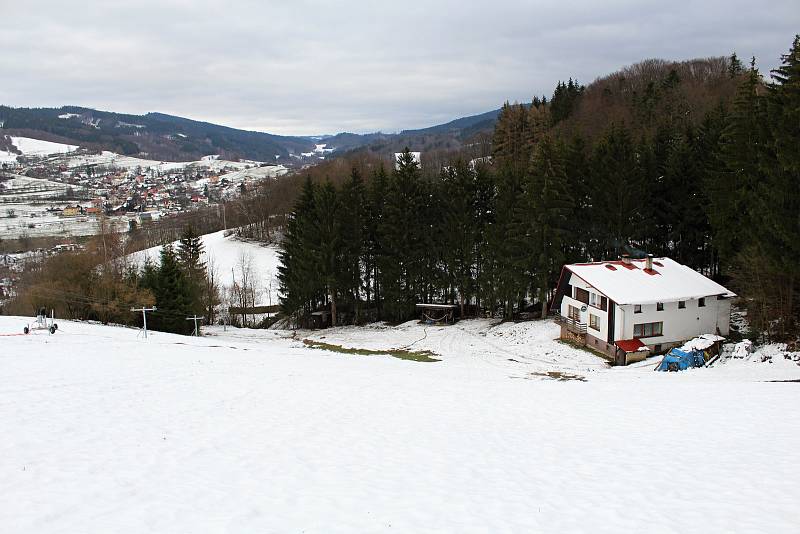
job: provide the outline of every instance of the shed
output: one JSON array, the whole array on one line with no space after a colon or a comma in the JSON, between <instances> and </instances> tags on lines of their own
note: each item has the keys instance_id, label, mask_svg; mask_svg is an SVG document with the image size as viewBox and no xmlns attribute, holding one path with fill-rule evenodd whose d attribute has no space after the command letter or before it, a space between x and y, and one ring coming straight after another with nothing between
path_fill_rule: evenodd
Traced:
<instances>
[{"instance_id":1,"label":"shed","mask_svg":"<svg viewBox=\"0 0 800 534\"><path fill-rule=\"evenodd\" d=\"M421 315L420 322L428 324L453 324L456 320L455 315L458 305L452 304L422 303L417 303L416 308Z\"/></svg>"}]
</instances>

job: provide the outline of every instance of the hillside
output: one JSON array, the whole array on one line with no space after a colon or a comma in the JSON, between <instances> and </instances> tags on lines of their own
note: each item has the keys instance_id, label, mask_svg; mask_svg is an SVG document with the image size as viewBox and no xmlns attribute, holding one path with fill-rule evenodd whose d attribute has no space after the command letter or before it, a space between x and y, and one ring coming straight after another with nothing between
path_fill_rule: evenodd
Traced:
<instances>
[{"instance_id":1,"label":"hillside","mask_svg":"<svg viewBox=\"0 0 800 534\"><path fill-rule=\"evenodd\" d=\"M0 316L2 343L0 468L3 472L0 518L6 532L202 532L281 532L574 531L619 532L621 524L631 531L739 531L790 532L796 525L795 482L800 476L795 447L798 437L795 384L764 383L782 365L740 361L734 368L656 374L648 368L606 368L601 359L552 340L558 329L551 323L493 324L481 319L446 327L425 327L414 323L357 331L348 327L310 333L211 327L199 338L155 332L145 341L136 329L62 321L56 334L15 335L30 318ZM432 349L440 361L426 363L395 358L380 349L414 344L412 350ZM312 344L319 341L354 347L368 341L378 354L355 355L314 348L302 342L308 335ZM678 513L662 499L691 501ZM579 372L586 382L565 379Z\"/></svg>"},{"instance_id":2,"label":"hillside","mask_svg":"<svg viewBox=\"0 0 800 534\"><path fill-rule=\"evenodd\" d=\"M312 149L314 145L307 138L279 136L266 133L241 130L204 122L158 113L150 113L143 115L130 115L71 106L59 108L14 108L0 105L0 122L3 134L25 136L63 143L74 144L84 147L168 161L193 160L211 154L218 154L227 159L246 159L262 161L275 161L277 155L283 160L288 159L288 154Z\"/></svg>"},{"instance_id":3,"label":"hillside","mask_svg":"<svg viewBox=\"0 0 800 534\"><path fill-rule=\"evenodd\" d=\"M574 98L567 96L559 103L551 100L552 108L561 104L561 116L554 115L557 132L579 135L586 139L596 138L604 133L611 124L624 125L638 138L642 135L652 136L658 128L677 128L697 125L705 119L708 113L721 104L730 104L744 75L742 67L732 67L729 57L711 57L677 62L658 59L645 60L594 80Z\"/></svg>"},{"instance_id":4,"label":"hillside","mask_svg":"<svg viewBox=\"0 0 800 534\"><path fill-rule=\"evenodd\" d=\"M224 230L201 236L204 252L202 260L216 269L219 282L224 291L229 291L235 280L241 277L241 270L243 262L251 264L252 271L250 275L257 289L255 305L262 306L279 304L279 285L277 279L277 270L280 263L278 247L240 240L230 234L226 236ZM130 256L132 263L141 266L146 260L158 264L161 247L159 246L136 252ZM178 246L177 240L173 245Z\"/></svg>"},{"instance_id":5,"label":"hillside","mask_svg":"<svg viewBox=\"0 0 800 534\"><path fill-rule=\"evenodd\" d=\"M369 145L369 151L384 153L401 150L407 145L420 147L424 150L439 148L459 148L466 139L479 132L491 132L499 110L457 119L444 124L392 134L378 132L367 134L341 133L335 135L298 137L283 136L237 129L156 112L139 115L124 114L72 106L57 108L15 108L0 105L0 152L11 148L6 136L28 137L57 143L76 145L98 151L107 151L154 160L173 161L195 160L210 154L220 155L221 159L234 160L242 159L290 164L294 161L314 162L326 154L316 146L321 143L337 154Z\"/></svg>"},{"instance_id":6,"label":"hillside","mask_svg":"<svg viewBox=\"0 0 800 534\"><path fill-rule=\"evenodd\" d=\"M402 151L405 147L410 147L417 151L447 151L460 149L480 135L486 136L490 135L494 128L500 109L480 114L459 118L446 123L425 128L405 130L395 134L376 133L362 134L343 133L324 139L329 145L337 147L337 153L352 150L358 150L383 156Z\"/></svg>"}]
</instances>

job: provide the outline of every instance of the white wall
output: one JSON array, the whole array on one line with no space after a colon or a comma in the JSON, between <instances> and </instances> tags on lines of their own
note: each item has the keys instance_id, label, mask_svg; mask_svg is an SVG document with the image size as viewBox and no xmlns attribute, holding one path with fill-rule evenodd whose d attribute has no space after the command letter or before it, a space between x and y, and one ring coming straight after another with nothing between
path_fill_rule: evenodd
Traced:
<instances>
[{"instance_id":1,"label":"white wall","mask_svg":"<svg viewBox=\"0 0 800 534\"><path fill-rule=\"evenodd\" d=\"M588 304L583 303L574 299L571 295L565 295L561 304L561 315L565 317L569 317L568 307L571 305L576 307L580 310L584 305L588 309L580 313L580 322L587 324L587 333L603 340L607 340L608 316L607 312ZM576 275L570 272L569 284L573 287L577 287L605 296ZM589 327L589 313L598 316L599 320L599 331Z\"/></svg>"},{"instance_id":2,"label":"white wall","mask_svg":"<svg viewBox=\"0 0 800 534\"><path fill-rule=\"evenodd\" d=\"M642 313L634 313L634 305L623 305L619 323L620 335L619 339L633 339L634 324L657 322L663 322L663 336L642 338L642 341L651 347L656 344L666 344L684 341L706 333L715 334L719 328L721 335L728 335L729 329L730 308L731 304L729 299L718 300L715 296L705 298L705 307L698 307L698 299L687 300L685 309L678 309L678 301L664 302L664 311L657 311L656 304L642 305Z\"/></svg>"}]
</instances>

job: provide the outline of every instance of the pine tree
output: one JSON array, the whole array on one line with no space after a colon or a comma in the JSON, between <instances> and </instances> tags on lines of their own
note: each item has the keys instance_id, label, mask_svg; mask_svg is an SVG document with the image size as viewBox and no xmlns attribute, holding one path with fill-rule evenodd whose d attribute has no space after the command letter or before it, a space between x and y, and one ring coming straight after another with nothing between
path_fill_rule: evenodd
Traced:
<instances>
[{"instance_id":1,"label":"pine tree","mask_svg":"<svg viewBox=\"0 0 800 534\"><path fill-rule=\"evenodd\" d=\"M156 285L153 292L156 300L157 311L153 313L153 329L176 333L187 334L192 332L193 328L186 319L187 315L192 315L193 298L192 291L189 281L180 264L177 256L171 244L163 245L160 255L160 264L156 278Z\"/></svg>"},{"instance_id":2,"label":"pine tree","mask_svg":"<svg viewBox=\"0 0 800 534\"><path fill-rule=\"evenodd\" d=\"M351 173L350 179L345 184L341 192L341 209L339 210L342 253L341 278L343 296L353 305L355 314L355 323L361 322L361 309L365 259L365 247L367 223L366 189L358 170L354 168Z\"/></svg>"},{"instance_id":3,"label":"pine tree","mask_svg":"<svg viewBox=\"0 0 800 534\"><path fill-rule=\"evenodd\" d=\"M442 203L440 210L442 218L441 230L437 233L443 237L442 250L449 285L456 289L462 318L466 315L465 307L474 293L474 282L475 276L473 270L476 264L477 234L477 207L475 174L464 161L458 161L455 165L443 170L441 183L442 191L441 199Z\"/></svg>"},{"instance_id":4,"label":"pine tree","mask_svg":"<svg viewBox=\"0 0 800 534\"><path fill-rule=\"evenodd\" d=\"M731 78L734 78L740 75L744 70L743 64L739 59L735 51L728 59L728 73Z\"/></svg>"},{"instance_id":5,"label":"pine tree","mask_svg":"<svg viewBox=\"0 0 800 534\"><path fill-rule=\"evenodd\" d=\"M337 304L340 298L342 286L346 283L343 271L348 267L343 264L343 256L344 244L341 225L342 221L341 212L343 208L336 189L329 180L315 190L313 216L310 220L311 235L310 248L317 270L317 278L325 295L329 299L332 323L335 327L338 323L338 315Z\"/></svg>"},{"instance_id":6,"label":"pine tree","mask_svg":"<svg viewBox=\"0 0 800 534\"><path fill-rule=\"evenodd\" d=\"M382 311L387 319L394 321L403 321L413 316L415 304L422 292L421 284L427 251L423 234L426 230L421 223L424 218L422 209L424 193L419 167L407 148L398 160L397 168L390 176L387 187L385 205L378 228L380 251L378 261L380 277L379 282L383 298Z\"/></svg>"},{"instance_id":7,"label":"pine tree","mask_svg":"<svg viewBox=\"0 0 800 534\"><path fill-rule=\"evenodd\" d=\"M708 198L708 217L714 233L713 243L724 265L729 266L737 254L750 240L749 231L753 228L751 199L757 183L762 180L761 163L767 144L765 125L764 104L759 94L762 90L761 78L753 62L747 76L740 83L727 126L721 136L718 159L721 165L714 171L707 175L705 187Z\"/></svg>"},{"instance_id":8,"label":"pine tree","mask_svg":"<svg viewBox=\"0 0 800 534\"><path fill-rule=\"evenodd\" d=\"M364 250L364 271L365 275L364 284L368 306L374 304L378 314L380 317L381 295L379 281L379 259L383 254L380 242L380 233L387 191L388 177L382 164L373 174L368 189L365 227Z\"/></svg>"},{"instance_id":9,"label":"pine tree","mask_svg":"<svg viewBox=\"0 0 800 534\"><path fill-rule=\"evenodd\" d=\"M594 171L592 197L592 217L597 224L599 241L598 248L593 254L595 259L616 258L634 242L640 238L645 211L650 204L649 190L644 181L634 145L627 130L623 126L613 125L605 136L596 146L592 160L592 164Z\"/></svg>"},{"instance_id":10,"label":"pine tree","mask_svg":"<svg viewBox=\"0 0 800 534\"><path fill-rule=\"evenodd\" d=\"M203 294L205 283L206 272L205 263L202 259L204 251L204 246L200 237L195 231L192 225L186 225L179 241L177 256L180 265L186 275L189 286L192 296L192 311L195 313L202 313L203 309Z\"/></svg>"},{"instance_id":11,"label":"pine tree","mask_svg":"<svg viewBox=\"0 0 800 534\"><path fill-rule=\"evenodd\" d=\"M777 304L778 334L783 338L797 329L800 312L800 296L796 287L800 274L800 36L796 36L789 52L783 56L781 65L773 71L766 98L766 114L770 130L770 149L763 152L764 179L757 184L753 220L758 220L756 242L761 253L773 271L776 282L774 300Z\"/></svg>"},{"instance_id":12,"label":"pine tree","mask_svg":"<svg viewBox=\"0 0 800 534\"><path fill-rule=\"evenodd\" d=\"M300 319L311 313L322 301L322 285L313 251L314 236L312 226L315 207L316 186L312 182L308 176L287 225L280 253L281 264L278 269L278 278L281 289L281 306L287 315Z\"/></svg>"},{"instance_id":13,"label":"pine tree","mask_svg":"<svg viewBox=\"0 0 800 534\"><path fill-rule=\"evenodd\" d=\"M565 247L576 238L570 231L569 218L573 202L563 161L564 146L556 143L549 138L544 138L538 144L531 163L528 182L525 189L526 203L529 208L530 232L532 249L533 289L538 296L542 308L541 317L547 317L548 296L555 285L562 266L566 258Z\"/></svg>"}]
</instances>

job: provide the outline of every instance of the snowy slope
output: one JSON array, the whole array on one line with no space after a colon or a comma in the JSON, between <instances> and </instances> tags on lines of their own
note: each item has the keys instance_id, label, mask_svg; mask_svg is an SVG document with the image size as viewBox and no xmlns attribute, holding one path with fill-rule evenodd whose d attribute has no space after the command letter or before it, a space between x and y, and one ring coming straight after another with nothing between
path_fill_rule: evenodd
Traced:
<instances>
[{"instance_id":1,"label":"snowy slope","mask_svg":"<svg viewBox=\"0 0 800 534\"><path fill-rule=\"evenodd\" d=\"M265 246L257 243L241 241L232 236L225 237L224 230L201 236L205 252L204 261L214 263L218 271L222 285L226 287L231 287L236 279L241 279L240 263L243 256L252 259L253 271L260 294L258 305L279 304L279 297L277 277L279 263L278 250L277 246ZM131 258L134 263L142 265L147 258L154 263L158 264L161 247L155 247L132 254ZM178 245L177 240L174 245Z\"/></svg>"},{"instance_id":2,"label":"snowy slope","mask_svg":"<svg viewBox=\"0 0 800 534\"><path fill-rule=\"evenodd\" d=\"M10 136L11 144L15 146L24 156L31 156L42 157L54 154L66 154L78 150L78 146L46 141L24 137ZM5 163L15 163L16 159L19 154L4 150L0 150L0 164Z\"/></svg>"},{"instance_id":3,"label":"snowy slope","mask_svg":"<svg viewBox=\"0 0 800 534\"><path fill-rule=\"evenodd\" d=\"M705 372L655 373L638 369L598 370L588 382L514 379L504 356L476 358L456 353L472 339L466 334L439 363L419 363L382 356L353 356L306 348L286 332L211 329L215 336L195 338L156 333L145 342L135 330L62 322L58 334L0 337L0 519L4 532L321 532L796 532L796 501L800 467L795 457L800 438L797 384L766 383L754 372L721 379ZM529 343L547 346L548 328L531 331L518 327L485 334L495 346L519 352ZM0 317L0 333L18 333L24 318ZM486 328L467 324L463 326L477 335Z\"/></svg>"},{"instance_id":4,"label":"snowy slope","mask_svg":"<svg viewBox=\"0 0 800 534\"><path fill-rule=\"evenodd\" d=\"M10 138L14 146L21 151L23 155L30 156L45 156L53 154L63 154L75 151L80 147L77 146L40 140L31 138L11 136Z\"/></svg>"},{"instance_id":5,"label":"snowy slope","mask_svg":"<svg viewBox=\"0 0 800 534\"><path fill-rule=\"evenodd\" d=\"M168 162L145 159L123 155L108 151L103 151L99 154L87 154L77 155L67 158L65 163L69 168L74 169L92 165L106 166L110 168L129 170L140 168L144 172L151 170L161 173L173 171L180 171L186 168L208 170L215 172L227 171L232 172L241 171L242 176L249 177L271 177L278 176L287 172L286 168L279 165L275 166L259 167L262 162L248 161L231 161L208 157L203 157L200 161Z\"/></svg>"}]
</instances>

